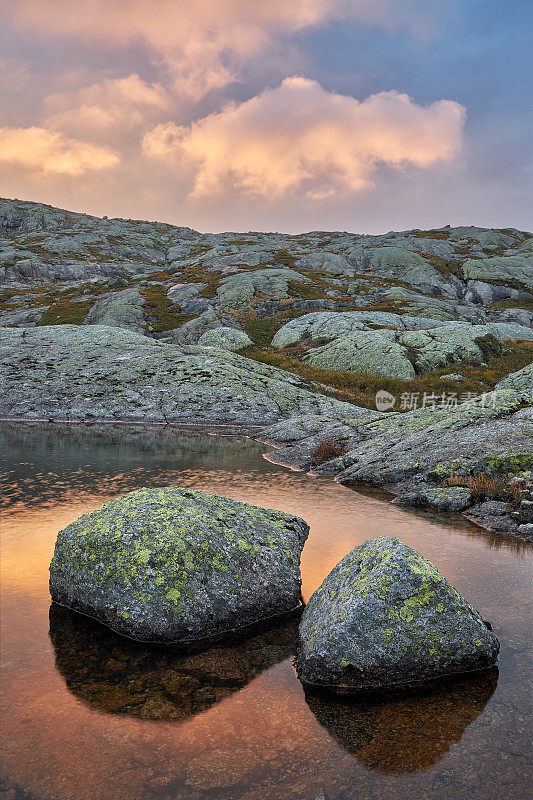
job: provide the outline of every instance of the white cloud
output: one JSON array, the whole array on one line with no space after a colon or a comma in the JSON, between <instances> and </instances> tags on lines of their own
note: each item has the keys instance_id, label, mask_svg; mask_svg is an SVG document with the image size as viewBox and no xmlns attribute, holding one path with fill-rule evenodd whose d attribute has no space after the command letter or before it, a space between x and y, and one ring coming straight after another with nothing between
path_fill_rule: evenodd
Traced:
<instances>
[{"instance_id":1,"label":"white cloud","mask_svg":"<svg viewBox=\"0 0 533 800\"><path fill-rule=\"evenodd\" d=\"M453 101L441 100L426 106L417 105L407 95L393 92L375 94L360 102L354 98L326 91L317 82L300 77L293 77L241 104L231 104L218 113L214 113L187 126L164 123L157 126L143 137L143 151L148 157L193 170L193 196L202 197L234 192L270 198L299 193L318 200L337 194L354 194L371 185L372 174L381 163L398 170L408 167L424 168L452 160L460 151L465 109Z\"/></svg>"},{"instance_id":2,"label":"white cloud","mask_svg":"<svg viewBox=\"0 0 533 800\"><path fill-rule=\"evenodd\" d=\"M404 26L419 32L434 15L440 0L265 0L261 2L246 0L198 0L186 3L167 0L24 0L6 4L6 16L16 26L51 36L76 36L85 41L103 43L114 47L143 42L151 49L154 59L163 63L172 76L178 93L197 97L239 79L243 66L264 56L267 51L300 31L338 20L353 20L389 28Z\"/></svg>"},{"instance_id":3,"label":"white cloud","mask_svg":"<svg viewBox=\"0 0 533 800\"><path fill-rule=\"evenodd\" d=\"M169 96L160 83L149 84L134 73L124 78L106 79L75 91L65 91L53 94L45 98L43 105L46 116L45 123L46 127L74 136L90 135L91 139L103 138L106 142L114 132L120 137L150 121L155 121L163 111L169 107Z\"/></svg>"},{"instance_id":4,"label":"white cloud","mask_svg":"<svg viewBox=\"0 0 533 800\"><path fill-rule=\"evenodd\" d=\"M67 137L62 134L39 127L16 128L12 127L0 127L0 163L21 168L38 177L54 175L65 176L79 176L88 171L107 169L118 164L118 156L109 149Z\"/></svg>"}]
</instances>

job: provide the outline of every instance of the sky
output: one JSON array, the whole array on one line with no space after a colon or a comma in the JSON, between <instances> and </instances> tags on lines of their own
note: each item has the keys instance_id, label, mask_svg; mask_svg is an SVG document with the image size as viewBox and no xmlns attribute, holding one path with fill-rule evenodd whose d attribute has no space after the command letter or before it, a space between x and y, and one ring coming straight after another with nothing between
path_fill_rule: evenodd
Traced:
<instances>
[{"instance_id":1,"label":"sky","mask_svg":"<svg viewBox=\"0 0 533 800\"><path fill-rule=\"evenodd\" d=\"M533 3L525 0L169 0L0 0L0 196L37 201L92 214L165 221L203 231L274 231L345 230L363 233L457 225L533 228L533 68L530 39L533 22Z\"/></svg>"}]
</instances>

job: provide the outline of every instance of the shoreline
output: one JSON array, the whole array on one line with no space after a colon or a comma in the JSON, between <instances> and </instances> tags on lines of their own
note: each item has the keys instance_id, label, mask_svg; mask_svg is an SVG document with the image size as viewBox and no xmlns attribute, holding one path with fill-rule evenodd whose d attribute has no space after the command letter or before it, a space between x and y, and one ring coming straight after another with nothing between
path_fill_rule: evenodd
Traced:
<instances>
[{"instance_id":1,"label":"shoreline","mask_svg":"<svg viewBox=\"0 0 533 800\"><path fill-rule=\"evenodd\" d=\"M445 520L458 521L472 525L475 529L500 537L508 537L512 540L525 544L533 544L530 538L519 533L493 530L468 517L464 512L433 508L429 505L415 505L409 506L396 501L401 497L402 492L411 488L408 480L394 485L365 483L343 480L333 474L321 474L302 465L287 463L280 459L270 458L277 452L284 449L284 443L276 443L269 439L261 439L261 433L272 426L241 426L228 424L168 422L133 420L102 419L86 420L13 417L0 417L0 423L10 423L23 426L42 425L64 425L64 432L68 432L68 427L74 427L88 429L92 428L117 426L165 429L194 433L202 433L215 436L228 436L252 440L272 450L262 452L262 457L269 463L296 472L301 472L311 477L327 478L347 488L362 494L371 493L384 502L390 502L413 514L438 514L443 516Z\"/></svg>"}]
</instances>

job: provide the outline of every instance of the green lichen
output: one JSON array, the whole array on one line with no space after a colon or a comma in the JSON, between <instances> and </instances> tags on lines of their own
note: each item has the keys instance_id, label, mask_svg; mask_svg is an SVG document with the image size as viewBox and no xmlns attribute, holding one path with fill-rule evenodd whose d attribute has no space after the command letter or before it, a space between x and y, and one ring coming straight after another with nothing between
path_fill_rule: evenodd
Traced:
<instances>
[{"instance_id":1,"label":"green lichen","mask_svg":"<svg viewBox=\"0 0 533 800\"><path fill-rule=\"evenodd\" d=\"M142 603L151 601L154 584L175 610L180 610L185 591L194 577L205 586L214 572L226 573L233 567L234 541L242 558L255 558L262 548L279 550L295 564L291 551L285 545L289 515L239 503L228 499L187 489L164 488L160 489L140 489L106 504L101 508L80 518L59 534L51 567L52 574L65 571L73 575L87 575L100 584L127 585L130 592ZM216 533L224 537L230 546L221 548ZM240 573L236 571L232 579L238 583ZM197 535L205 530L204 538Z\"/></svg>"}]
</instances>

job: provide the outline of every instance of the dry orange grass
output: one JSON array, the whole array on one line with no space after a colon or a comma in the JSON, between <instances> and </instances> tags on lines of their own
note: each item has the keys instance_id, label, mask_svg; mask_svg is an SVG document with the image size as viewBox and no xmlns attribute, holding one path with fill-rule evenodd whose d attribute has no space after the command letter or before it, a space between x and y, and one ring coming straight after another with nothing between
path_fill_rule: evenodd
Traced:
<instances>
[{"instance_id":1,"label":"dry orange grass","mask_svg":"<svg viewBox=\"0 0 533 800\"><path fill-rule=\"evenodd\" d=\"M520 485L510 483L508 477L504 475L499 476L495 476L484 473L480 473L470 476L465 476L455 473L451 473L443 482L445 486L459 486L469 488L474 499L497 499L511 501L516 501L520 499L522 490Z\"/></svg>"},{"instance_id":2,"label":"dry orange grass","mask_svg":"<svg viewBox=\"0 0 533 800\"><path fill-rule=\"evenodd\" d=\"M345 445L341 442L333 440L323 440L315 449L311 457L311 467L315 467L325 462L342 455L347 451Z\"/></svg>"}]
</instances>

